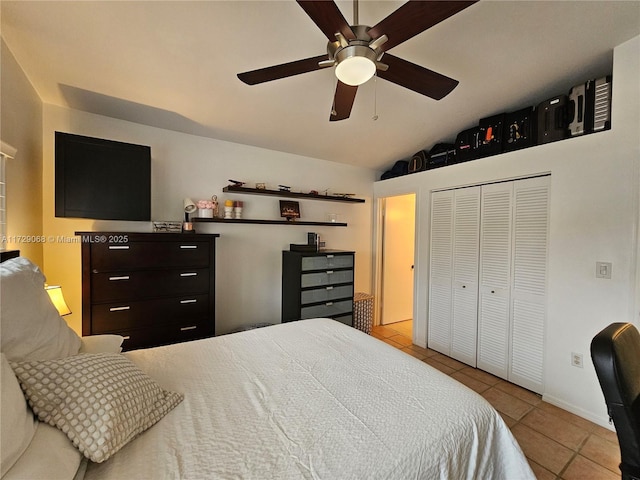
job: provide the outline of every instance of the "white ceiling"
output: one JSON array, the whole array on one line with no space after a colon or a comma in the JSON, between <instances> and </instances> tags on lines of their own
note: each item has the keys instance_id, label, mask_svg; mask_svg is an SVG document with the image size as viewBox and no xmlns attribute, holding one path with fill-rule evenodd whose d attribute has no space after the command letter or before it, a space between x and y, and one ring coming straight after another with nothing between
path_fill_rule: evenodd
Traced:
<instances>
[{"instance_id":1,"label":"white ceiling","mask_svg":"<svg viewBox=\"0 0 640 480\"><path fill-rule=\"evenodd\" d=\"M493 1L483 0L395 48L390 53L461 81L457 89L439 102L380 79L360 86L349 120L328 122L335 82L332 68L254 86L245 85L236 78L237 73L323 54L327 39L294 1L165 1L161 2L123 1L90 2L78 1L0 1L3 38L44 102L173 130L381 170L439 141L453 141L457 132L477 124L478 118L535 104L578 83L611 72L613 47L640 34L640 1ZM360 23L373 26L404 2L360 0ZM353 18L351 0L336 2L350 24ZM373 121L374 108L379 118Z\"/></svg>"}]
</instances>

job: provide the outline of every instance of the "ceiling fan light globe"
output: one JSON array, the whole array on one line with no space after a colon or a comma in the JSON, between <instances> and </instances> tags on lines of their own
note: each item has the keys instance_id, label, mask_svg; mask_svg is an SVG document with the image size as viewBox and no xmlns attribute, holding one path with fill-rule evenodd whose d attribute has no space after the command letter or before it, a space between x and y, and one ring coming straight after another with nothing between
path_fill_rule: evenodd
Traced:
<instances>
[{"instance_id":1,"label":"ceiling fan light globe","mask_svg":"<svg viewBox=\"0 0 640 480\"><path fill-rule=\"evenodd\" d=\"M363 84L374 76L376 69L375 63L369 59L364 57L350 57L337 64L335 75L343 83L353 86L358 86Z\"/></svg>"}]
</instances>

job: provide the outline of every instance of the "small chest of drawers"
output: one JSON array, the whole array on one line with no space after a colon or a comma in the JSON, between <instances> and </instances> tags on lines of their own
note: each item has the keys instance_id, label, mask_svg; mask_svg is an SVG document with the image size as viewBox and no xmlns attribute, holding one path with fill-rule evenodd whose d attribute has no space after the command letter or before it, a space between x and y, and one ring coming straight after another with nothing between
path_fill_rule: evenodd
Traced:
<instances>
[{"instance_id":1,"label":"small chest of drawers","mask_svg":"<svg viewBox=\"0 0 640 480\"><path fill-rule=\"evenodd\" d=\"M354 251L325 250L318 252L283 251L282 296L282 321L286 322L309 318L324 317L332 318L348 325L353 326L354 266Z\"/></svg>"},{"instance_id":2,"label":"small chest of drawers","mask_svg":"<svg viewBox=\"0 0 640 480\"><path fill-rule=\"evenodd\" d=\"M82 323L83 335L118 334L126 337L122 348L129 350L207 337L215 335L215 240L219 234L132 233L126 232L76 232L82 239Z\"/></svg>"}]
</instances>

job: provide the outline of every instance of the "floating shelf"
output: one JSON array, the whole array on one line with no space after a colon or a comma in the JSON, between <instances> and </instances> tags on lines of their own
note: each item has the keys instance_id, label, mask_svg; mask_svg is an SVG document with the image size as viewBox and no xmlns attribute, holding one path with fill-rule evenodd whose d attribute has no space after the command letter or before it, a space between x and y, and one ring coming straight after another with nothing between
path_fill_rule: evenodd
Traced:
<instances>
[{"instance_id":1,"label":"floating shelf","mask_svg":"<svg viewBox=\"0 0 640 480\"><path fill-rule=\"evenodd\" d=\"M325 201L333 201L349 203L365 203L364 199L335 195L326 195L307 193L292 192L277 190L259 189L230 185L223 188L223 192L228 193L248 194L285 197L290 198L301 198ZM319 223L311 222L314 224L321 224ZM299 224L303 222L295 222Z\"/></svg>"},{"instance_id":2,"label":"floating shelf","mask_svg":"<svg viewBox=\"0 0 640 480\"><path fill-rule=\"evenodd\" d=\"M235 219L213 218L204 218L196 217L191 219L191 221L197 223L220 223L243 224L260 224L302 226L323 226L346 227L348 223L330 222L324 222L304 221L270 220L248 219Z\"/></svg>"}]
</instances>

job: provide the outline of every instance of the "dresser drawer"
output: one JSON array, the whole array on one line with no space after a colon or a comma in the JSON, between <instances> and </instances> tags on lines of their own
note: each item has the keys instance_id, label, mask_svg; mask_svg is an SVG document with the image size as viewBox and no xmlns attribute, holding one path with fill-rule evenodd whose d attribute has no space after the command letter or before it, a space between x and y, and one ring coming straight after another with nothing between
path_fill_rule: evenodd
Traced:
<instances>
[{"instance_id":1,"label":"dresser drawer","mask_svg":"<svg viewBox=\"0 0 640 480\"><path fill-rule=\"evenodd\" d=\"M321 286L334 285L342 283L353 283L353 270L328 270L324 272L312 273L306 273L301 275L301 287L304 288Z\"/></svg>"},{"instance_id":2,"label":"dresser drawer","mask_svg":"<svg viewBox=\"0 0 640 480\"><path fill-rule=\"evenodd\" d=\"M331 317L352 312L353 308L353 303L351 299L347 301L327 302L324 304L306 307L301 308L301 318L304 319L320 317Z\"/></svg>"},{"instance_id":3,"label":"dresser drawer","mask_svg":"<svg viewBox=\"0 0 640 480\"><path fill-rule=\"evenodd\" d=\"M209 289L210 273L209 268L182 268L182 269L135 271L127 271L107 273L93 273L91 279L91 292L92 304L105 302L129 300L169 295L174 296L185 294L196 294L207 293Z\"/></svg>"},{"instance_id":4,"label":"dresser drawer","mask_svg":"<svg viewBox=\"0 0 640 480\"><path fill-rule=\"evenodd\" d=\"M130 270L142 268L169 267L179 267L183 266L198 267L205 267L209 265L210 259L210 243L201 241L169 242L149 242L139 241L141 242L116 243L112 244L106 243L91 244L91 265L92 271L97 272L119 270Z\"/></svg>"},{"instance_id":5,"label":"dresser drawer","mask_svg":"<svg viewBox=\"0 0 640 480\"><path fill-rule=\"evenodd\" d=\"M178 319L207 317L209 307L209 295L193 295L187 296L134 301L97 304L92 305L92 334L106 333L115 329L120 330L154 326L174 322Z\"/></svg>"},{"instance_id":6,"label":"dresser drawer","mask_svg":"<svg viewBox=\"0 0 640 480\"><path fill-rule=\"evenodd\" d=\"M332 318L337 321L345 324L349 326L353 327L353 316L354 315L350 314L348 315L344 315L337 317Z\"/></svg>"},{"instance_id":7,"label":"dresser drawer","mask_svg":"<svg viewBox=\"0 0 640 480\"><path fill-rule=\"evenodd\" d=\"M337 268L353 268L353 255L342 255L328 254L323 256L317 256L303 257L301 260L301 267L302 271L319 270Z\"/></svg>"},{"instance_id":8,"label":"dresser drawer","mask_svg":"<svg viewBox=\"0 0 640 480\"><path fill-rule=\"evenodd\" d=\"M353 285L345 285L343 286L330 286L309 290L301 291L301 304L303 305L320 302L325 302L337 299L353 298Z\"/></svg>"},{"instance_id":9,"label":"dresser drawer","mask_svg":"<svg viewBox=\"0 0 640 480\"><path fill-rule=\"evenodd\" d=\"M197 321L188 321L184 323L164 325L159 327L140 328L127 330L113 330L107 333L122 335L125 339L122 345L123 350L130 350L192 340L212 336L214 333L211 323L204 319Z\"/></svg>"}]
</instances>

